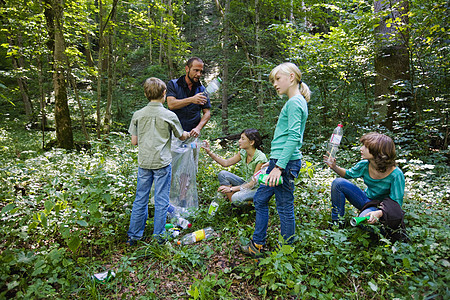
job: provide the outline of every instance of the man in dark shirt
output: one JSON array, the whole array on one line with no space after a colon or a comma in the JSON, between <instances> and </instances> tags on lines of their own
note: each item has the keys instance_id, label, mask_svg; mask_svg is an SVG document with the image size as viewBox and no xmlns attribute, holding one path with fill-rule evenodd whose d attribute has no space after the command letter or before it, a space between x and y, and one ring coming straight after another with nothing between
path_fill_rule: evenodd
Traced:
<instances>
[{"instance_id":1,"label":"man in dark shirt","mask_svg":"<svg viewBox=\"0 0 450 300\"><path fill-rule=\"evenodd\" d=\"M185 69L186 74L177 79L170 80L167 85L167 102L169 109L173 111L178 117L184 130L190 133L190 137L198 137L202 129L209 120L211 116L210 111L211 106L209 98L203 94L205 87L201 84L200 79L203 73L204 63L199 57L191 57L186 63Z\"/></svg>"},{"instance_id":2,"label":"man in dark shirt","mask_svg":"<svg viewBox=\"0 0 450 300\"><path fill-rule=\"evenodd\" d=\"M211 106L209 98L204 93L205 87L201 84L200 79L203 73L204 63L199 57L192 57L186 62L185 69L186 74L177 79L170 80L167 85L167 102L169 109L173 111L178 117L182 126L183 130L189 132L191 137L180 145L181 149L177 149L172 143L172 177L170 195L170 200L172 204L181 208L198 208L198 198L196 184L196 178L198 163L198 147L185 147L195 139L199 137L201 131L211 117L210 110Z\"/></svg>"}]
</instances>

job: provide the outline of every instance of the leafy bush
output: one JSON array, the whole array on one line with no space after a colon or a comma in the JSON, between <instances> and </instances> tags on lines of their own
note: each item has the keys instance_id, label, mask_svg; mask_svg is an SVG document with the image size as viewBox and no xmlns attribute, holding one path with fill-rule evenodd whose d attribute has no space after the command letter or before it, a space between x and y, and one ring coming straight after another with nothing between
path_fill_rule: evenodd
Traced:
<instances>
[{"instance_id":1,"label":"leafy bush","mask_svg":"<svg viewBox=\"0 0 450 300\"><path fill-rule=\"evenodd\" d=\"M1 219L0 298L97 298L141 296L148 298L235 299L251 295L256 298L300 298L323 299L372 298L389 299L406 297L443 299L449 296L449 232L447 223L450 192L448 185L448 167L438 158L411 159L412 155L402 155L399 164L406 176L407 195L404 206L410 243L393 243L384 239L373 241L370 234L357 228L338 230L329 229L330 212L329 189L335 175L321 163L322 146L318 145L316 151L305 151L302 170L296 182L295 206L297 241L291 246L279 246L279 224L274 201L271 201L266 256L257 262L241 255L239 245L247 242L253 233L255 212L251 207L235 208L223 200L214 218L207 214L208 205L217 193L217 174L222 168L201 151L197 180L200 208L190 219L194 226L182 234L209 226L216 230L213 238L192 245L179 247L172 239L166 246L147 239L130 249L124 245L136 184L137 148L131 147L128 135L113 132L107 142L93 142L90 150L75 152L56 149L46 152L32 151L18 157L13 155L2 157L0 201ZM339 155L340 165L347 167L357 162L357 138L348 137ZM91 279L91 274L113 269L117 276L110 282L101 285ZM215 140L212 144L214 152L228 158L238 150L234 143L223 149ZM151 206L145 235L151 235L153 218ZM217 127L212 126L205 129L210 137L219 136ZM13 137L4 131L1 138L6 141ZM18 147L25 147L19 142L31 136L17 137ZM353 209L348 207L347 219L353 215ZM412 147L414 155L422 152ZM371 129L362 128L355 131L367 131ZM9 149L3 148L4 153L11 153Z\"/></svg>"}]
</instances>

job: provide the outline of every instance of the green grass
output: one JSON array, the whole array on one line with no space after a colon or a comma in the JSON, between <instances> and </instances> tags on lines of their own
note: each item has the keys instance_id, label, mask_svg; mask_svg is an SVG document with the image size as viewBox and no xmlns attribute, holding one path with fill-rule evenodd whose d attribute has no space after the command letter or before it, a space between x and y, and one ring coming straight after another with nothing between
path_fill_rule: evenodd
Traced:
<instances>
[{"instance_id":1,"label":"green grass","mask_svg":"<svg viewBox=\"0 0 450 300\"><path fill-rule=\"evenodd\" d=\"M258 262L240 254L239 245L248 241L253 232L255 214L252 209L237 209L223 202L214 218L207 215L208 205L215 196L218 184L216 175L221 168L201 153L197 180L200 208L192 218L193 228L187 232L210 226L216 230L213 238L188 246L177 246L174 242L161 246L149 239L130 249L124 245L136 185L137 149L131 146L129 136L121 133L112 133L108 144L94 142L90 150L80 152L55 149L45 152L40 151L39 134L30 130L14 131L4 126L0 136L3 145L1 149L0 232L0 299L76 298L81 299L129 298L144 299L427 299L449 299L449 206L448 166L442 163L431 165L417 159L403 159L399 164L406 174L407 195L404 206L410 243L392 243L384 238L374 242L365 231L355 228L328 230L330 209L329 190L335 175L315 157L305 155L302 172L296 182L295 203L298 241L292 246L277 247L279 240L279 222L274 203L271 204L266 256ZM91 280L91 274L113 269L117 276L105 285ZM351 165L356 161L351 149L341 151L342 165ZM215 151L225 156L235 152L235 148L221 149L215 144ZM145 235L151 235L153 218L151 210ZM350 208L348 218L353 214Z\"/></svg>"}]
</instances>

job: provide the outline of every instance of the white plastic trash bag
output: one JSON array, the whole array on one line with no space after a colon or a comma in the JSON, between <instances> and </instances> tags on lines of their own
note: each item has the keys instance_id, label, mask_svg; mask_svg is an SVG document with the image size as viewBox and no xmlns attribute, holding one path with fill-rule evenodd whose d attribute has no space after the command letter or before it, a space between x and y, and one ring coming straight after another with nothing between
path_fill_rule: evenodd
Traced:
<instances>
[{"instance_id":1,"label":"white plastic trash bag","mask_svg":"<svg viewBox=\"0 0 450 300\"><path fill-rule=\"evenodd\" d=\"M172 156L172 174L170 194L170 203L176 207L181 211L195 210L198 209L198 197L196 183L196 179L198 164L198 160L199 142L198 138L191 137L184 141L182 141L177 138L173 138L171 146Z\"/></svg>"}]
</instances>

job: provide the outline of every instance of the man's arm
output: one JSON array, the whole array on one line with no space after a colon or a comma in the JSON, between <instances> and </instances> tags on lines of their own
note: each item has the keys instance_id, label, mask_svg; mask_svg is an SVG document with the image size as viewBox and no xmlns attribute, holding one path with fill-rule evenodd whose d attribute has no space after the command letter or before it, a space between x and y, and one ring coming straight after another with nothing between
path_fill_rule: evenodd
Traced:
<instances>
[{"instance_id":1,"label":"man's arm","mask_svg":"<svg viewBox=\"0 0 450 300\"><path fill-rule=\"evenodd\" d=\"M192 103L194 104L203 105L207 102L207 100L206 96L202 93L197 93L197 94L191 97L186 98L182 99L176 99L175 97L171 96L167 96L167 100L168 108L171 110L176 110L184 107ZM205 123L206 124L207 120Z\"/></svg>"},{"instance_id":2,"label":"man's arm","mask_svg":"<svg viewBox=\"0 0 450 300\"><path fill-rule=\"evenodd\" d=\"M196 127L191 130L190 135L191 136L198 137L200 134L200 132L202 129L210 119L211 117L210 109L208 108L209 109L203 108L205 109L202 109L203 114L201 119L199 123Z\"/></svg>"}]
</instances>

